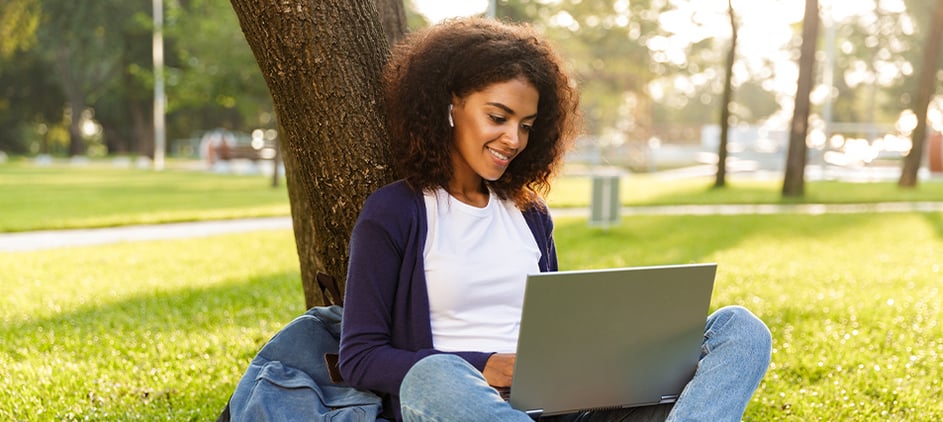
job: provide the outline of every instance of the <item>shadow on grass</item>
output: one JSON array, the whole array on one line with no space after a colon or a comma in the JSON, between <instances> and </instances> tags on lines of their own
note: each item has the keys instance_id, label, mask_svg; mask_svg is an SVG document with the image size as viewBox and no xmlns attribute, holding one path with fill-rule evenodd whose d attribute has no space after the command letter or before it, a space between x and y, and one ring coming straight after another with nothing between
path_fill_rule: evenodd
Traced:
<instances>
[{"instance_id":1,"label":"shadow on grass","mask_svg":"<svg viewBox=\"0 0 943 422\"><path fill-rule=\"evenodd\" d=\"M78 411L79 415L111 414L119 419L139 419L200 420L215 419L251 358L275 332L305 310L299 273L287 272L263 275L244 280L151 294L4 326L0 330L0 360L17 362L41 359L35 365L56 367L57 385L38 383L30 387L43 397L60 397L55 401L32 401L37 408L21 408L20 418L40 413L64 418ZM21 367L25 377L32 377L43 369ZM15 402L31 402L28 398L15 398L16 394L31 394L13 391Z\"/></svg>"}]
</instances>

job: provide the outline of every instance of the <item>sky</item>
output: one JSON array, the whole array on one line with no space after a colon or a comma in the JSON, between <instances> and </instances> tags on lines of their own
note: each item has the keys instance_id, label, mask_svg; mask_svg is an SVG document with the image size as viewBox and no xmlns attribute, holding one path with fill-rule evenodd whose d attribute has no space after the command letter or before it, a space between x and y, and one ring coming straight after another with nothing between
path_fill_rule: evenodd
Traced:
<instances>
[{"instance_id":1,"label":"sky","mask_svg":"<svg viewBox=\"0 0 943 422\"><path fill-rule=\"evenodd\" d=\"M432 22L437 22L448 17L467 16L483 13L488 5L488 0L411 0L419 12Z\"/></svg>"},{"instance_id":2,"label":"sky","mask_svg":"<svg viewBox=\"0 0 943 422\"><path fill-rule=\"evenodd\" d=\"M803 0L734 0L734 8L744 16L746 21L760 23L773 21L779 24L798 21L802 16ZM412 0L414 4L421 13L434 22L450 17L471 15L484 12L490 0ZM836 20L859 13L863 10L874 9L879 2L884 10L902 9L904 5L903 0L821 0L823 10L829 9ZM710 10L724 10L726 6L726 0L701 0L696 3Z\"/></svg>"},{"instance_id":3,"label":"sky","mask_svg":"<svg viewBox=\"0 0 943 422\"><path fill-rule=\"evenodd\" d=\"M764 52L769 52L772 46L780 46L788 42L792 35L791 24L801 21L804 9L802 0L734 0L734 7L740 18L741 28L740 48L742 56L762 56ZM661 19L666 28L674 29L682 36L670 42L680 44L685 36L692 38L701 38L721 34L726 37L729 32L729 22L726 15L727 0L700 0L695 2L698 12L704 18L705 25L698 27L690 25L689 11L664 14ZM467 16L484 12L488 6L489 0L413 0L415 7L433 23L449 17ZM838 20L875 8L879 2L884 10L893 10L905 7L902 0L822 0L823 19L829 17Z\"/></svg>"}]
</instances>

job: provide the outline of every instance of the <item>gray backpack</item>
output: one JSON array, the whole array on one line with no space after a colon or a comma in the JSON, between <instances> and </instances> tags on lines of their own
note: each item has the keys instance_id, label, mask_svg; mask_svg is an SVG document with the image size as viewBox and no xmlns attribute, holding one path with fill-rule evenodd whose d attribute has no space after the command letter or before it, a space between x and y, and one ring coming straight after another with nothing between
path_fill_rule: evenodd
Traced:
<instances>
[{"instance_id":1,"label":"gray backpack","mask_svg":"<svg viewBox=\"0 0 943 422\"><path fill-rule=\"evenodd\" d=\"M336 370L341 325L342 307L337 305L312 308L288 324L266 343L251 362L236 388L218 421L335 421L348 422L385 420L379 418L382 408L382 399L372 392L353 388L342 381Z\"/></svg>"}]
</instances>

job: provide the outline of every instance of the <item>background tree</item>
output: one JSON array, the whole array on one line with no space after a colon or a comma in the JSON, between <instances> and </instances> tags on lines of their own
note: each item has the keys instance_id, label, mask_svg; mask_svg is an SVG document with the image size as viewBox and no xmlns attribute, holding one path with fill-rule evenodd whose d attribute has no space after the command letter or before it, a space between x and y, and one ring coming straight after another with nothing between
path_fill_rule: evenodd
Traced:
<instances>
[{"instance_id":1,"label":"background tree","mask_svg":"<svg viewBox=\"0 0 943 422\"><path fill-rule=\"evenodd\" d=\"M648 88L650 83L672 65L660 55L651 51L650 44L666 34L658 23L660 13L673 7L673 2L644 0L636 1L594 1L564 0L553 2L518 0L498 0L495 14L499 19L530 23L555 44L567 62L575 80L580 84L582 113L588 143L601 151L600 156L614 157L614 149L628 142L628 156L619 158L638 167L641 155L630 151L643 149L656 130L653 115L656 108Z\"/></svg>"},{"instance_id":2,"label":"background tree","mask_svg":"<svg viewBox=\"0 0 943 422\"><path fill-rule=\"evenodd\" d=\"M15 52L26 50L35 42L35 34L39 21L39 5L38 0L5 0L0 6L0 59L9 59Z\"/></svg>"},{"instance_id":3,"label":"background tree","mask_svg":"<svg viewBox=\"0 0 943 422\"><path fill-rule=\"evenodd\" d=\"M60 132L66 133L62 146L69 146L68 132L61 128L81 123L81 119L71 120L71 114L83 113L102 126L101 145L95 146L98 153L124 153L149 155L153 153L153 74L151 52L152 21L150 4L109 0L92 4L46 0L11 0L0 2L0 21L17 23L3 26L2 31L16 31L16 37L0 37L0 50L13 53L0 55L0 123L0 150L17 153L64 153L59 144ZM165 26L166 90L168 95L167 134L170 140L199 137L203 131L218 128L247 133L255 128L275 128L270 97L253 56L238 25L235 15L227 0L165 1ZM77 100L63 99L66 87ZM73 105L82 111L63 113L64 109ZM75 151L87 152L76 141Z\"/></svg>"},{"instance_id":4,"label":"background tree","mask_svg":"<svg viewBox=\"0 0 943 422\"><path fill-rule=\"evenodd\" d=\"M123 40L111 26L106 24L105 17L110 17L119 21L127 16L116 16L115 11L128 10L117 0L89 2L64 2L52 0L41 0L42 15L37 35L47 61L53 65L53 73L68 101L69 131L70 136L69 155L82 155L86 153L81 127L89 107L115 75L118 61L117 53L122 50Z\"/></svg>"},{"instance_id":5,"label":"background tree","mask_svg":"<svg viewBox=\"0 0 943 422\"><path fill-rule=\"evenodd\" d=\"M95 118L102 126L102 141L109 154L129 154L152 155L154 151L153 146L153 73L151 68L152 60L152 20L150 14L130 8L124 13L127 19L116 19L111 22L109 30L118 32L120 38L125 42L119 44L120 51L116 51L114 76L91 105L95 111Z\"/></svg>"},{"instance_id":6,"label":"background tree","mask_svg":"<svg viewBox=\"0 0 943 422\"><path fill-rule=\"evenodd\" d=\"M778 94L768 82L774 75L771 60L735 60L733 73L726 70L731 45L728 37L718 36L715 30L723 25L730 27L730 7L710 7L695 0L676 0L669 3L674 7L658 14L663 34L653 38L646 44L657 66L654 79L646 86L650 94L654 135L666 143L682 143L697 144L703 141L701 129L705 126L718 126L718 111L724 108L725 75L731 75L731 93L735 92L727 106L730 113L726 124L731 128L747 124L761 125L780 108ZM737 22L739 37L741 23Z\"/></svg>"},{"instance_id":7,"label":"background tree","mask_svg":"<svg viewBox=\"0 0 943 422\"><path fill-rule=\"evenodd\" d=\"M723 95L721 102L720 125L721 130L718 148L718 159L714 188L723 188L726 184L726 168L728 139L730 122L730 109L732 101L733 93L732 81L733 77L734 65L736 58L737 32L737 24L736 15L732 4L732 0L728 0L728 12L730 21L731 33L731 40L727 56Z\"/></svg>"},{"instance_id":8,"label":"background tree","mask_svg":"<svg viewBox=\"0 0 943 422\"><path fill-rule=\"evenodd\" d=\"M837 65L839 69L845 69L846 79L859 88L866 87L867 91L857 94L861 99L852 105L859 110L867 108L865 112L857 112L866 121L869 114L874 114L876 121L894 124L905 110L916 111L916 95L921 78L917 71L925 64L924 56L929 52L926 43L929 39L932 17L937 6L937 0L903 0L904 9L892 2L879 2L874 15L865 15L852 18L852 26L846 25L840 28L839 36L845 34L846 45L852 46L847 54L839 54ZM840 98L836 105L836 118L840 120L843 105ZM868 69L864 74L864 84L859 81L863 78L852 76L859 69ZM943 61L938 61L937 69L943 69ZM848 57L848 62L842 62L844 57Z\"/></svg>"},{"instance_id":9,"label":"background tree","mask_svg":"<svg viewBox=\"0 0 943 422\"><path fill-rule=\"evenodd\" d=\"M406 10L403 0L376 0L376 5L381 21L384 33L390 46L395 44L405 35L408 28L408 22Z\"/></svg>"},{"instance_id":10,"label":"background tree","mask_svg":"<svg viewBox=\"0 0 943 422\"><path fill-rule=\"evenodd\" d=\"M800 197L804 195L805 170L807 159L807 147L806 140L810 110L810 95L813 83L817 36L819 23L818 0L806 0L803 22L802 39L799 63L799 71L793 116L790 131L786 166L782 193L784 197Z\"/></svg>"},{"instance_id":11,"label":"background tree","mask_svg":"<svg viewBox=\"0 0 943 422\"><path fill-rule=\"evenodd\" d=\"M914 187L917 183L917 174L922 162L924 145L927 134L927 118L929 103L934 94L937 83L937 76L939 68L940 49L943 48L943 9L943 0L936 0L935 6L932 11L930 18L930 23L924 48L924 54L919 75L919 84L914 95L915 99L914 112L916 116L916 126L912 133L912 146L910 152L906 155L898 185L902 187Z\"/></svg>"},{"instance_id":12,"label":"background tree","mask_svg":"<svg viewBox=\"0 0 943 422\"><path fill-rule=\"evenodd\" d=\"M190 0L185 2L165 2L168 9L165 14L165 49L168 53L166 75L168 139L196 137L203 131L219 128L247 133L257 128L276 128L271 97L255 58L239 26L239 20L227 0ZM147 81L149 89L153 90L153 76L149 64L139 70L138 76Z\"/></svg>"},{"instance_id":13,"label":"background tree","mask_svg":"<svg viewBox=\"0 0 943 422\"><path fill-rule=\"evenodd\" d=\"M45 77L46 73L41 71L41 64L37 63L36 57L29 53L30 47L36 43L35 33L39 22L39 4L37 0L6 0L0 4L0 151L16 153L25 153L29 149L22 133L24 121L33 121L36 114L44 114L33 107L24 107L34 96L38 97L43 88L50 88L47 97L57 98L55 84L46 83ZM50 114L54 115L57 109L54 105Z\"/></svg>"},{"instance_id":14,"label":"background tree","mask_svg":"<svg viewBox=\"0 0 943 422\"><path fill-rule=\"evenodd\" d=\"M316 286L317 273L322 272L346 281L349 236L361 206L367 195L393 179L387 140L379 74L389 52L374 0L286 0L275 3L250 0L230 0L271 94L279 125L296 242L307 306L324 302Z\"/></svg>"},{"instance_id":15,"label":"background tree","mask_svg":"<svg viewBox=\"0 0 943 422\"><path fill-rule=\"evenodd\" d=\"M904 83L912 78L913 71L910 50L918 45L916 27L908 10L887 9L887 2L878 2L875 8L862 14L828 19L826 23L832 26L835 44L822 46L826 50L831 49L834 53L832 64L834 72L832 102L832 121L839 123L863 123L894 124L905 102L901 97L909 92ZM860 137L868 133L850 133ZM829 13L831 9L824 8L822 14Z\"/></svg>"},{"instance_id":16,"label":"background tree","mask_svg":"<svg viewBox=\"0 0 943 422\"><path fill-rule=\"evenodd\" d=\"M625 142L647 142L653 132L652 100L647 86L665 67L666 63L653 57L648 45L654 39L664 33L658 22L659 13L670 8L668 3L646 0L628 2L620 1L597 1L561 0L544 9L537 9L546 35L558 45L580 83L581 105L587 132L603 139L604 144L619 144Z\"/></svg>"},{"instance_id":17,"label":"background tree","mask_svg":"<svg viewBox=\"0 0 943 422\"><path fill-rule=\"evenodd\" d=\"M16 154L39 153L50 153L47 138L49 127L45 122L56 121L62 117L64 98L48 66L35 51L17 51L11 55L8 61L0 65L0 151ZM46 127L44 132L36 135L34 127Z\"/></svg>"}]
</instances>

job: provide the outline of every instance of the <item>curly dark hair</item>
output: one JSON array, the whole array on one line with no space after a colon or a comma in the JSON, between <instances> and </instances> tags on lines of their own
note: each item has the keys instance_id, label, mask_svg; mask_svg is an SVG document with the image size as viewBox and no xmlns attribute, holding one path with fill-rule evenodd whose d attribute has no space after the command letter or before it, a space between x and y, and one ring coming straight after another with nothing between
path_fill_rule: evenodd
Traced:
<instances>
[{"instance_id":1,"label":"curly dark hair","mask_svg":"<svg viewBox=\"0 0 943 422\"><path fill-rule=\"evenodd\" d=\"M564 153L579 131L578 94L575 84L567 74L562 60L547 41L530 26L504 23L484 18L464 18L448 20L424 30L410 34L396 46L384 74L386 110L394 162L400 177L405 179L413 189L422 190L447 187L453 172L450 153L454 140L448 121L448 107L454 95L461 97L484 89L490 85L521 78L532 83L539 93L538 113L529 136L528 145L511 163L500 179L486 183L501 199L511 199L521 208L538 204L537 194L545 195L550 189L549 181L560 167Z\"/></svg>"}]
</instances>

